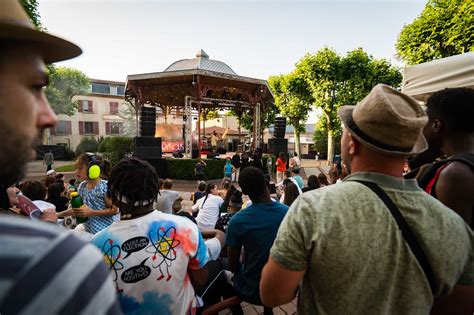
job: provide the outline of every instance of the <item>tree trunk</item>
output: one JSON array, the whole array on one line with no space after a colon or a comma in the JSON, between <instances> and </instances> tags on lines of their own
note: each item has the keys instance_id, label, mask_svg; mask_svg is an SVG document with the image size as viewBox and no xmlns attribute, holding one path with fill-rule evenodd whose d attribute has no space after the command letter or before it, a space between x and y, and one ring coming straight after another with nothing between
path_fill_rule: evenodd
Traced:
<instances>
[{"instance_id":1,"label":"tree trunk","mask_svg":"<svg viewBox=\"0 0 474 315\"><path fill-rule=\"evenodd\" d=\"M328 165L332 165L333 161L334 153L334 144L333 127L329 114L325 113L327 121L328 142L327 158L328 164Z\"/></svg>"},{"instance_id":2,"label":"tree trunk","mask_svg":"<svg viewBox=\"0 0 474 315\"><path fill-rule=\"evenodd\" d=\"M297 152L297 153L301 160L300 151L300 135L299 130L298 132L296 128L294 128L295 147L295 152Z\"/></svg>"}]
</instances>

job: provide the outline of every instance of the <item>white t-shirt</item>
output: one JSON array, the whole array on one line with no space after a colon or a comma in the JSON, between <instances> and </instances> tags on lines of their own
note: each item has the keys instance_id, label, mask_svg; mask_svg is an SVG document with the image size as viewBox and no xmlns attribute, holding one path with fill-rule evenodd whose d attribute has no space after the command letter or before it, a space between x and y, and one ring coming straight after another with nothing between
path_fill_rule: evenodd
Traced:
<instances>
[{"instance_id":1,"label":"white t-shirt","mask_svg":"<svg viewBox=\"0 0 474 315\"><path fill-rule=\"evenodd\" d=\"M222 205L224 201L221 197L209 194L206 200L206 196L199 199L196 203L192 208L193 212L199 211L198 216L197 214L196 220L197 224L200 229L214 229L217 221L219 217L220 210L220 206Z\"/></svg>"},{"instance_id":2,"label":"white t-shirt","mask_svg":"<svg viewBox=\"0 0 474 315\"><path fill-rule=\"evenodd\" d=\"M219 258L222 248L222 246L220 242L217 238L212 238L204 241L207 248L207 253L210 261L211 260L216 260Z\"/></svg>"},{"instance_id":3,"label":"white t-shirt","mask_svg":"<svg viewBox=\"0 0 474 315\"><path fill-rule=\"evenodd\" d=\"M202 269L208 260L207 249L201 234L195 224L187 218L155 211L147 215L135 219L116 221L107 228L95 235L91 242L101 250L115 284L124 314L171 314L178 315L194 313L196 306L195 293L188 274L188 268L193 270Z\"/></svg>"},{"instance_id":4,"label":"white t-shirt","mask_svg":"<svg viewBox=\"0 0 474 315\"><path fill-rule=\"evenodd\" d=\"M157 202L156 200L155 206L154 204L156 210L166 213L172 213L172 206L174 202L175 201L180 197L179 192L172 190L161 190L158 195Z\"/></svg>"}]
</instances>

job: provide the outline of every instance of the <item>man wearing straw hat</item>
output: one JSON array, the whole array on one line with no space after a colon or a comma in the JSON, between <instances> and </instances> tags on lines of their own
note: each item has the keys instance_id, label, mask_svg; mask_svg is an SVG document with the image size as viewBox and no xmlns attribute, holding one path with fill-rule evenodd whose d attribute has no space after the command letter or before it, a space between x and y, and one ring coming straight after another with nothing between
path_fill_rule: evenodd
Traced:
<instances>
[{"instance_id":1,"label":"man wearing straw hat","mask_svg":"<svg viewBox=\"0 0 474 315\"><path fill-rule=\"evenodd\" d=\"M101 256L93 246L82 242L73 235L51 224L38 222L2 215L0 219L0 242L2 246L0 257L0 314L54 314L58 313L71 314L79 313L92 314L121 313L116 297L116 293ZM44 129L53 127L57 120L45 97L43 88L48 84L48 76L46 72L45 64L68 59L79 55L82 51L78 46L60 38L35 30L23 9L17 0L0 0L0 133L2 137L0 144L0 208L7 206L6 188L23 177L26 163L37 155L33 149L40 143Z\"/></svg>"},{"instance_id":2,"label":"man wearing straw hat","mask_svg":"<svg viewBox=\"0 0 474 315\"><path fill-rule=\"evenodd\" d=\"M388 86L380 84L374 87L367 97L355 106L343 106L338 112L345 127L341 143L342 156L350 174L340 184L325 187L301 195L292 205L281 225L267 264L263 271L260 286L262 301L266 306L275 306L289 302L294 298L300 281L302 285L299 293L298 314L429 314L435 297L450 294L455 284L474 284L474 267L472 253L473 235L469 227L458 215L421 190L414 180L403 180L402 173L406 156L422 152L427 146L422 130L427 121L426 114L415 100Z\"/></svg>"}]
</instances>

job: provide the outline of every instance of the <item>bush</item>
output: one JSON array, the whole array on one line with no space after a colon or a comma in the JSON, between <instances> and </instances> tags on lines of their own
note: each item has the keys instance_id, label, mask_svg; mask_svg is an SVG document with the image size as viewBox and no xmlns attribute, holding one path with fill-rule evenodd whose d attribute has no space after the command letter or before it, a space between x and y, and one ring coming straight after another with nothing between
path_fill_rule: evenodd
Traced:
<instances>
[{"instance_id":1,"label":"bush","mask_svg":"<svg viewBox=\"0 0 474 315\"><path fill-rule=\"evenodd\" d=\"M87 152L91 152L94 153L98 151L98 141L93 137L83 137L80 142L76 148L76 156L78 156L82 154Z\"/></svg>"},{"instance_id":2,"label":"bush","mask_svg":"<svg viewBox=\"0 0 474 315\"><path fill-rule=\"evenodd\" d=\"M117 136L115 137L105 137L101 142L98 148L99 152L103 153L103 156L107 159L113 164L117 163L124 158L129 156L132 152L132 145L133 139L129 137L121 136Z\"/></svg>"},{"instance_id":3,"label":"bush","mask_svg":"<svg viewBox=\"0 0 474 315\"><path fill-rule=\"evenodd\" d=\"M66 147L65 151L65 155L64 160L69 161L74 160L76 156L75 152L68 147Z\"/></svg>"},{"instance_id":4,"label":"bush","mask_svg":"<svg viewBox=\"0 0 474 315\"><path fill-rule=\"evenodd\" d=\"M193 180L196 178L194 173L197 160L195 159L166 159L168 174L169 177L174 179ZM207 164L205 168L205 180L214 179L218 179L223 178L223 170L225 163L224 159L218 160L203 160Z\"/></svg>"}]
</instances>

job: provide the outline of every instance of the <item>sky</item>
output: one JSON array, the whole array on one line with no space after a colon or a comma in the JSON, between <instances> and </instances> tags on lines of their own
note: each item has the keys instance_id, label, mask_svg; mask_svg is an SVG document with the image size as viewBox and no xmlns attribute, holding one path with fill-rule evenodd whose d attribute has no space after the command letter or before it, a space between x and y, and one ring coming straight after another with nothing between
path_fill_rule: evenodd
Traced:
<instances>
[{"instance_id":1,"label":"sky","mask_svg":"<svg viewBox=\"0 0 474 315\"><path fill-rule=\"evenodd\" d=\"M328 46L343 54L350 50L360 47L376 58L387 58L399 66L403 65L395 56L395 42L403 25L412 22L423 10L426 0L319 1L221 0L208 1L172 0L125 1L111 0L39 0L39 11L42 23L50 33L64 37L78 44L85 51L81 56L58 64L79 69L94 79L125 81L127 75L162 71L176 60L194 58L197 51L202 48L211 58L225 62L239 75L261 79L266 79L271 75L287 73L293 70L296 62L307 53L315 53L318 49Z\"/></svg>"}]
</instances>

